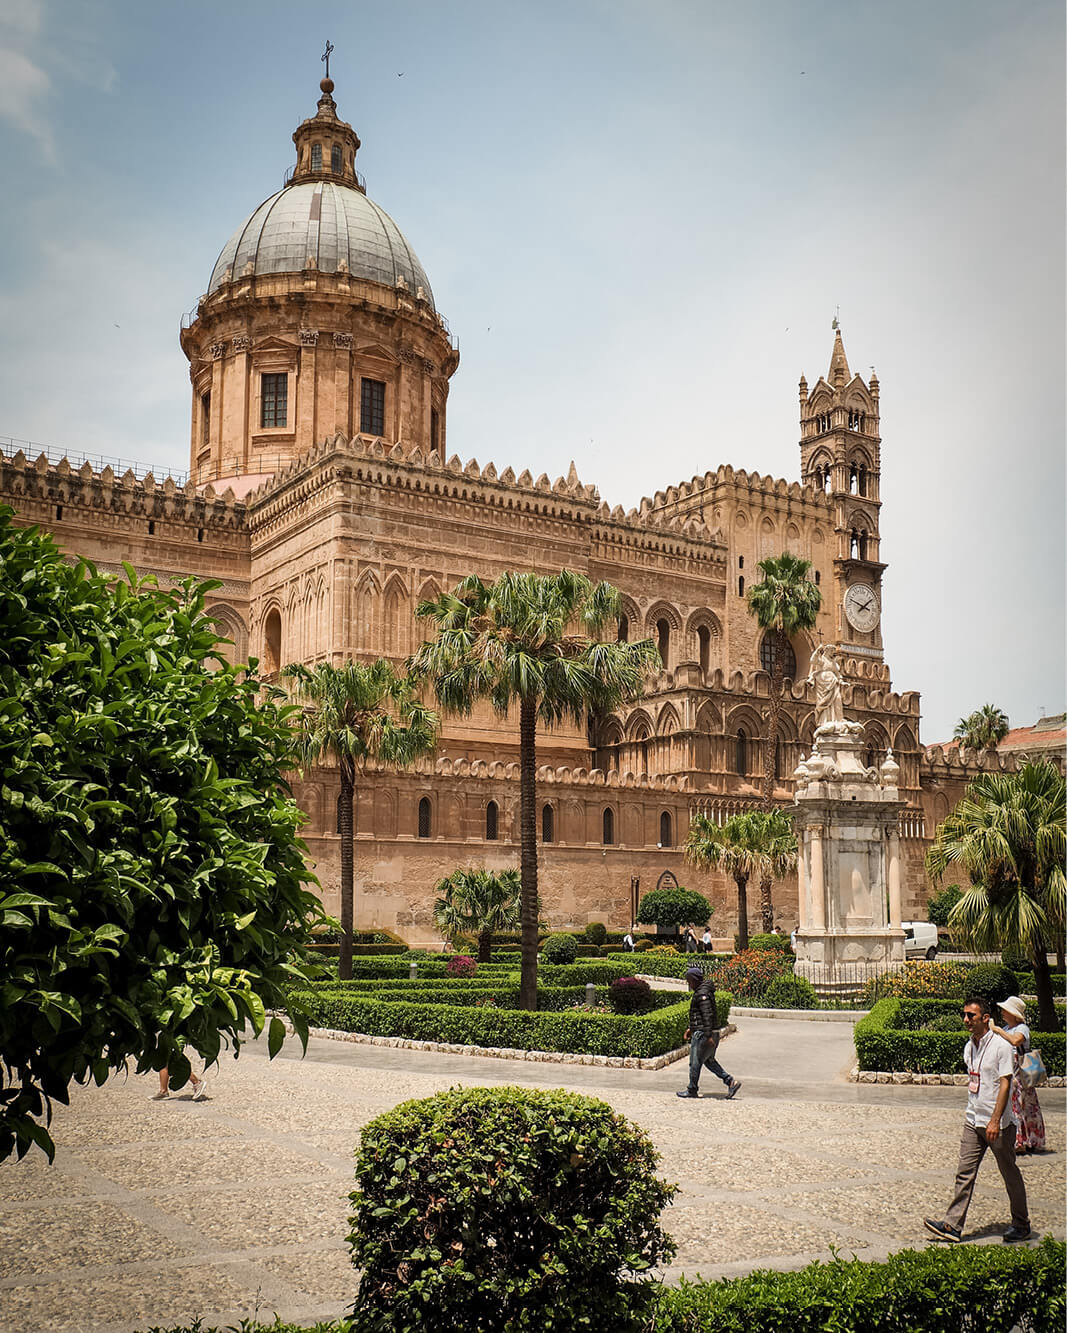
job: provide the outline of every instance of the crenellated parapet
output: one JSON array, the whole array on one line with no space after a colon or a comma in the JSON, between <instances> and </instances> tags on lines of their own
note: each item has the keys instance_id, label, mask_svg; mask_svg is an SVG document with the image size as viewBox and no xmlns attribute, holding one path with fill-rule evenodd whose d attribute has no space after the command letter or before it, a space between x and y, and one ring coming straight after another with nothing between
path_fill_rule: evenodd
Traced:
<instances>
[{"instance_id":1,"label":"crenellated parapet","mask_svg":"<svg viewBox=\"0 0 1067 1333\"><path fill-rule=\"evenodd\" d=\"M832 510L829 497L798 482L792 482L725 464L692 479L656 492L654 497L644 497L640 504L640 514L662 513L667 516L728 498L745 503L758 503L764 507L825 519Z\"/></svg>"},{"instance_id":2,"label":"crenellated parapet","mask_svg":"<svg viewBox=\"0 0 1067 1333\"><path fill-rule=\"evenodd\" d=\"M984 773L1012 773L1019 769L1019 760L1015 755L991 750L972 750L962 746L945 749L938 744L923 749L921 757L921 773L924 778L967 782Z\"/></svg>"},{"instance_id":3,"label":"crenellated parapet","mask_svg":"<svg viewBox=\"0 0 1067 1333\"><path fill-rule=\"evenodd\" d=\"M684 775L648 775L577 767L541 765L537 771L537 781L542 786L585 788L617 788L677 793L686 792L689 779ZM513 762L486 761L476 759L439 757L418 759L407 772L420 776L454 777L518 784L520 777L519 763ZM366 760L362 765L362 771L368 774L381 774L395 771L380 761Z\"/></svg>"}]
</instances>

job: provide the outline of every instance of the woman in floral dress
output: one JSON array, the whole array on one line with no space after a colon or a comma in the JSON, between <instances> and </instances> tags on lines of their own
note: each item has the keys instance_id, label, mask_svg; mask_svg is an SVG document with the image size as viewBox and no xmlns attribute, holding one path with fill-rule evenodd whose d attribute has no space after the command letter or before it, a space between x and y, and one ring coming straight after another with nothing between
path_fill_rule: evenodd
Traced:
<instances>
[{"instance_id":1,"label":"woman in floral dress","mask_svg":"<svg viewBox=\"0 0 1067 1333\"><path fill-rule=\"evenodd\" d=\"M992 1030L1012 1044L1015 1049L1015 1070L1011 1087L1011 1110L1016 1123L1016 1154L1022 1154L1044 1150L1046 1145L1045 1125L1035 1089L1026 1087L1021 1083L1018 1070L1021 1057L1031 1048L1030 1030L1026 1022L1025 1002L1014 995L998 1006L1004 1026L1000 1027L993 1025Z\"/></svg>"}]
</instances>

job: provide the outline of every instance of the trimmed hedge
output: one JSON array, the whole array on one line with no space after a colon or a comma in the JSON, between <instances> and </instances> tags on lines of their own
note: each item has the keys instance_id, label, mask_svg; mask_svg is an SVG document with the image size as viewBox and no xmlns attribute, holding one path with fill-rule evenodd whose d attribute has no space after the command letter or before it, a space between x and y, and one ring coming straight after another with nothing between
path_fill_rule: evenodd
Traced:
<instances>
[{"instance_id":1,"label":"trimmed hedge","mask_svg":"<svg viewBox=\"0 0 1067 1333\"><path fill-rule=\"evenodd\" d=\"M688 1023L689 997L642 1016L604 1015L575 1010L564 1012L537 1012L404 1001L388 1002L337 991L294 991L292 998L313 1025L354 1032L444 1043L641 1058L663 1054L682 1045ZM720 991L717 995L717 1012L721 1027L727 1022L733 997Z\"/></svg>"},{"instance_id":2,"label":"trimmed hedge","mask_svg":"<svg viewBox=\"0 0 1067 1333\"><path fill-rule=\"evenodd\" d=\"M422 1004L440 1004L467 1007L478 1007L491 1000L499 1009L518 1009L519 984L509 981L497 985L478 983L458 988L452 981L417 983L336 982L331 986L315 986L316 994L337 994L363 999L372 997L386 1003L404 1001ZM585 1004L586 992L584 984L564 987L538 987L538 1010L544 1012L560 1012ZM677 1003L680 998L675 992L661 991L652 993L645 1010L664 1008ZM610 1004L610 988L599 986L596 990L596 1001L600 1004Z\"/></svg>"},{"instance_id":3,"label":"trimmed hedge","mask_svg":"<svg viewBox=\"0 0 1067 1333\"><path fill-rule=\"evenodd\" d=\"M1028 1333L1062 1333L1065 1316L1064 1267L1067 1251L1063 1243L1047 1238L1036 1248L977 1245L898 1252L883 1264L855 1259L811 1264L797 1272L757 1271L741 1278L700 1284L683 1281L677 1289L660 1288L653 1328L659 1333L790 1333L821 1333L829 1328L844 1333L871 1333L892 1328L897 1333L972 1333L974 1329L1008 1330L1016 1326Z\"/></svg>"},{"instance_id":4,"label":"trimmed hedge","mask_svg":"<svg viewBox=\"0 0 1067 1333\"><path fill-rule=\"evenodd\" d=\"M867 1070L954 1074L963 1072L962 1051L967 1037L961 1021L959 1032L947 1033L922 1030L922 1023L941 1014L959 1012L959 1002L940 1000L907 1000L888 998L878 1002L866 1017L858 1022L854 1030L854 1040L860 1070ZM1032 1031L1032 1045L1040 1050L1049 1075L1063 1075L1065 1071L1065 1033L1061 1030L1054 1033Z\"/></svg>"}]
</instances>

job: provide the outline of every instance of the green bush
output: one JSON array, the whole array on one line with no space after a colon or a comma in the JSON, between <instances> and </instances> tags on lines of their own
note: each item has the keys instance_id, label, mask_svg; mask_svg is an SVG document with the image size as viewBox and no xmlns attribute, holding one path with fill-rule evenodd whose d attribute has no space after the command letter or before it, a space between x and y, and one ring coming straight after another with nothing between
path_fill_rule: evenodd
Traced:
<instances>
[{"instance_id":1,"label":"green bush","mask_svg":"<svg viewBox=\"0 0 1067 1333\"><path fill-rule=\"evenodd\" d=\"M651 988L647 982L633 977L626 977L612 982L608 989L611 1008L616 1013L624 1014L645 1013L652 1007L653 995Z\"/></svg>"},{"instance_id":2,"label":"green bush","mask_svg":"<svg viewBox=\"0 0 1067 1333\"><path fill-rule=\"evenodd\" d=\"M558 933L549 936L544 942L542 949L542 956L545 962L553 964L568 964L573 963L578 955L578 942L572 934Z\"/></svg>"},{"instance_id":3,"label":"green bush","mask_svg":"<svg viewBox=\"0 0 1067 1333\"><path fill-rule=\"evenodd\" d=\"M660 1333L822 1333L829 1328L844 1333L872 1333L891 1328L903 1333L973 1333L977 1330L1021 1328L1026 1333L1062 1333L1065 1315L1064 1266L1067 1255L1064 1244L1047 1237L1036 1249L980 1245L898 1252L884 1263L837 1259L830 1263L814 1263L797 1272L757 1271L742 1278L695 1284L683 1280L678 1288L660 1288L653 1330Z\"/></svg>"},{"instance_id":4,"label":"green bush","mask_svg":"<svg viewBox=\"0 0 1067 1333\"><path fill-rule=\"evenodd\" d=\"M927 906L927 919L943 930L949 928L949 915L962 896L961 891L958 885L953 884L946 887L933 895L929 900Z\"/></svg>"},{"instance_id":5,"label":"green bush","mask_svg":"<svg viewBox=\"0 0 1067 1333\"><path fill-rule=\"evenodd\" d=\"M653 947L652 941L647 938L635 939L634 948L634 952L645 952Z\"/></svg>"},{"instance_id":6,"label":"green bush","mask_svg":"<svg viewBox=\"0 0 1067 1333\"><path fill-rule=\"evenodd\" d=\"M960 1002L948 1000L907 1000L888 998L879 1001L854 1029L854 1039L860 1070L870 1070L954 1074L963 1072L962 1059L964 1036L959 1027L946 1031L924 1030L924 1024L935 1017L947 1014L959 1017ZM1041 1051L1049 1075L1063 1075L1065 1070L1065 1035L1062 1029L1056 1032L1032 1032L1032 1044Z\"/></svg>"},{"instance_id":7,"label":"green bush","mask_svg":"<svg viewBox=\"0 0 1067 1333\"><path fill-rule=\"evenodd\" d=\"M816 1009L819 1005L818 996L812 984L806 978L790 974L784 974L774 979L767 988L762 999L762 1004L770 1008L793 1009Z\"/></svg>"},{"instance_id":8,"label":"green bush","mask_svg":"<svg viewBox=\"0 0 1067 1333\"><path fill-rule=\"evenodd\" d=\"M431 1311L433 1328L571 1331L577 1328L639 1331L656 1292L653 1284L626 1279L672 1259L676 1247L659 1225L659 1215L676 1191L654 1174L660 1158L646 1134L599 1101L569 1092L485 1088L453 1090L422 1101L407 1102L366 1125L361 1135L349 1239L353 1262L362 1272L353 1315L381 1333L425 1333Z\"/></svg>"},{"instance_id":9,"label":"green bush","mask_svg":"<svg viewBox=\"0 0 1067 1333\"><path fill-rule=\"evenodd\" d=\"M749 938L749 949L764 951L777 949L792 954L792 949L789 936L772 933L756 933ZM734 947L736 953L739 948L739 936L734 935Z\"/></svg>"},{"instance_id":10,"label":"green bush","mask_svg":"<svg viewBox=\"0 0 1067 1333\"><path fill-rule=\"evenodd\" d=\"M964 996L979 995L987 998L992 1007L1011 996L1018 994L1019 980L1014 972L1001 964L985 963L972 967L966 974L964 980Z\"/></svg>"},{"instance_id":11,"label":"green bush","mask_svg":"<svg viewBox=\"0 0 1067 1333\"><path fill-rule=\"evenodd\" d=\"M1024 995L1036 995L1036 982L1034 972L1018 972L1019 991L1015 994ZM1050 976L1051 988L1053 995L1063 997L1067 992L1067 976L1063 973L1052 972Z\"/></svg>"},{"instance_id":12,"label":"green bush","mask_svg":"<svg viewBox=\"0 0 1067 1333\"><path fill-rule=\"evenodd\" d=\"M704 896L680 887L671 889L653 890L641 899L638 911L638 922L663 926L680 926L690 923L702 923L709 920L713 912L712 906Z\"/></svg>"},{"instance_id":13,"label":"green bush","mask_svg":"<svg viewBox=\"0 0 1067 1333\"><path fill-rule=\"evenodd\" d=\"M605 925L600 922L590 922L585 929L585 936L587 941L591 944L598 946L604 945L607 941L607 937L608 933Z\"/></svg>"},{"instance_id":14,"label":"green bush","mask_svg":"<svg viewBox=\"0 0 1067 1333\"><path fill-rule=\"evenodd\" d=\"M1033 972L1033 960L1027 957L1026 953L1016 948L1004 950L1001 955L1001 962L1003 966L1016 973L1022 973Z\"/></svg>"},{"instance_id":15,"label":"green bush","mask_svg":"<svg viewBox=\"0 0 1067 1333\"><path fill-rule=\"evenodd\" d=\"M963 999L967 965L958 962L917 960L905 962L902 966L871 978L860 993L860 1003L869 1006L884 998L918 998Z\"/></svg>"},{"instance_id":16,"label":"green bush","mask_svg":"<svg viewBox=\"0 0 1067 1333\"><path fill-rule=\"evenodd\" d=\"M937 1015L925 1021L922 1025L921 1030L956 1034L958 1040L966 1040L967 1035L961 1017L956 1013L947 1013Z\"/></svg>"},{"instance_id":17,"label":"green bush","mask_svg":"<svg viewBox=\"0 0 1067 1333\"><path fill-rule=\"evenodd\" d=\"M750 950L730 957L725 962L715 965L714 971L717 981L736 995L755 1001L760 1000L771 983L790 969L793 959L778 950L757 951Z\"/></svg>"}]
</instances>

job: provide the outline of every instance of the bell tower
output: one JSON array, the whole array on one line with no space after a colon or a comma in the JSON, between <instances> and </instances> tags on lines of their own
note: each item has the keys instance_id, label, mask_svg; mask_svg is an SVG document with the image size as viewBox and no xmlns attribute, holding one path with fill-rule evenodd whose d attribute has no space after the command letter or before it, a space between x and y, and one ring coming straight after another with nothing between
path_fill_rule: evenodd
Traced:
<instances>
[{"instance_id":1,"label":"bell tower","mask_svg":"<svg viewBox=\"0 0 1067 1333\"><path fill-rule=\"evenodd\" d=\"M824 494L828 500L835 537L833 612L835 637L845 655L882 660L881 609L883 564L880 560L879 512L880 493L879 382L872 369L869 383L850 371L837 319L833 323L835 336L828 376L819 378L810 393L804 376L800 381L801 473L803 484Z\"/></svg>"}]
</instances>

